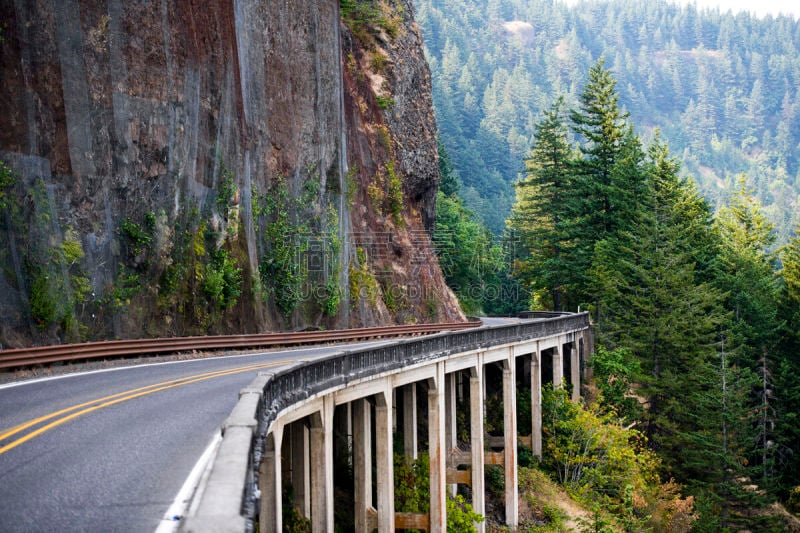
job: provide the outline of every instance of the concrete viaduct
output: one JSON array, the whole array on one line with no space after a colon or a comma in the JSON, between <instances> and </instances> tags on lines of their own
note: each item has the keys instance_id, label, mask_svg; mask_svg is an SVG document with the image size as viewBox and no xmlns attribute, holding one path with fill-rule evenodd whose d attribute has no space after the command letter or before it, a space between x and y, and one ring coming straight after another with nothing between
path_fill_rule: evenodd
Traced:
<instances>
[{"instance_id":1,"label":"concrete viaduct","mask_svg":"<svg viewBox=\"0 0 800 533\"><path fill-rule=\"evenodd\" d=\"M223 426L223 438L206 481L195 496L189 516L183 522L183 531L248 531L257 523L259 532L282 532L285 490L292 488L292 506L310 521L314 532L334 532L334 511L350 514L358 532L416 529L445 533L448 494L455 495L459 484L467 485L473 509L484 516L486 510L484 466L501 465L504 473L505 522L513 530L518 524L517 452L520 445L528 446L537 457L542 453L542 387L550 383L571 388L573 399L578 400L585 361L593 351L593 337L588 314L530 313L528 319L512 320L505 324L415 338L353 351L343 351L327 358L301 363L272 374L262 374L240 394L240 402ZM394 453L403 453L412 459L424 452L429 456L430 488L430 514L418 515L395 512ZM336 460L352 469L352 496L345 509L335 509ZM487 391L495 391L494 406L500 399L502 427L485 428ZM530 401L530 427L517 427L517 405Z\"/></svg>"}]
</instances>

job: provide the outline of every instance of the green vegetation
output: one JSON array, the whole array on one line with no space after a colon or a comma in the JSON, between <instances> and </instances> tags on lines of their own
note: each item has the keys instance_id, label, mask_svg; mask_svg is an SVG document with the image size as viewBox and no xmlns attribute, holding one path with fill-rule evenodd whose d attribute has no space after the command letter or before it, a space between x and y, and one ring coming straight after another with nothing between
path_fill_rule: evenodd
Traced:
<instances>
[{"instance_id":1,"label":"green vegetation","mask_svg":"<svg viewBox=\"0 0 800 533\"><path fill-rule=\"evenodd\" d=\"M238 192L238 188L236 187L233 173L220 160L220 173L219 182L217 188L217 192L216 205L220 212L227 218L228 211L233 204L235 198Z\"/></svg>"},{"instance_id":2,"label":"green vegetation","mask_svg":"<svg viewBox=\"0 0 800 533\"><path fill-rule=\"evenodd\" d=\"M120 225L120 235L123 237L128 250L128 256L130 260L136 260L136 257L150 249L152 242L152 234L153 226L146 229L140 224L131 221L130 218L125 218Z\"/></svg>"},{"instance_id":3,"label":"green vegetation","mask_svg":"<svg viewBox=\"0 0 800 533\"><path fill-rule=\"evenodd\" d=\"M282 510L283 530L289 533L311 533L312 529L311 520L303 516L295 504L294 489L290 485L284 489L282 500Z\"/></svg>"},{"instance_id":4,"label":"green vegetation","mask_svg":"<svg viewBox=\"0 0 800 533\"><path fill-rule=\"evenodd\" d=\"M226 310L234 307L241 293L242 279L242 269L238 267L236 262L226 250L220 249L211 254L211 261L205 265L202 281L202 287L210 303L218 310Z\"/></svg>"},{"instance_id":5,"label":"green vegetation","mask_svg":"<svg viewBox=\"0 0 800 533\"><path fill-rule=\"evenodd\" d=\"M373 209L378 213L383 214L383 206L385 198L383 179L382 175L380 173L375 176L374 181L370 182L367 188L367 195L369 198Z\"/></svg>"},{"instance_id":6,"label":"green vegetation","mask_svg":"<svg viewBox=\"0 0 800 533\"><path fill-rule=\"evenodd\" d=\"M456 196L448 197L440 192L437 198L437 217L433 238L440 264L448 284L455 292L464 311L471 314L480 314L483 310L487 284L496 280L496 274L502 267L504 258L502 248L493 242L493 238L486 228L463 206L463 202Z\"/></svg>"},{"instance_id":7,"label":"green vegetation","mask_svg":"<svg viewBox=\"0 0 800 533\"><path fill-rule=\"evenodd\" d=\"M279 311L288 319L301 299L301 291L307 280L307 272L299 261L300 255L306 250L307 242L303 237L308 233L307 222L301 218L299 211L302 205L298 200L291 197L284 178L277 176L269 192L261 198L262 202L261 213L268 221L262 231L262 237L265 247L265 253L259 266L262 285L272 296Z\"/></svg>"},{"instance_id":8,"label":"green vegetation","mask_svg":"<svg viewBox=\"0 0 800 533\"><path fill-rule=\"evenodd\" d=\"M354 165L349 168L345 178L346 191L345 196L348 206L352 209L355 205L355 201L359 191L358 170L357 166Z\"/></svg>"},{"instance_id":9,"label":"green vegetation","mask_svg":"<svg viewBox=\"0 0 800 533\"><path fill-rule=\"evenodd\" d=\"M0 162L0 231L4 244L0 251L4 263L14 267L6 272L8 281L19 291L21 301L27 306L25 319L40 332L42 338L59 337L71 342L86 338L87 328L82 321L82 314L95 303L90 301L91 285L83 266L84 254L83 245L73 227L59 227L54 195L43 179L38 179L25 189L24 201L14 172L6 162Z\"/></svg>"},{"instance_id":10,"label":"green vegetation","mask_svg":"<svg viewBox=\"0 0 800 533\"><path fill-rule=\"evenodd\" d=\"M631 386L636 378L641 374L640 362L635 357L629 348L618 348L614 350L608 350L602 346L598 346L589 363L593 372L594 382L599 391L598 407L602 412L614 414L626 424L640 419L643 410L637 399L630 394Z\"/></svg>"},{"instance_id":11,"label":"green vegetation","mask_svg":"<svg viewBox=\"0 0 800 533\"><path fill-rule=\"evenodd\" d=\"M403 223L402 212L405 206L405 201L403 192L402 183L399 177L395 172L394 163L390 161L386 163L386 167L388 178L388 193L389 211L396 225L402 227Z\"/></svg>"},{"instance_id":12,"label":"green vegetation","mask_svg":"<svg viewBox=\"0 0 800 533\"><path fill-rule=\"evenodd\" d=\"M648 441L640 431L620 426L613 413L603 413L596 404L585 407L571 401L567 390L547 387L543 392L543 435L544 453L541 468L555 476L565 487L569 495L589 512L578 518L582 531L674 531L679 523L692 524L697 518L692 512L693 498L683 499L672 482L661 484L659 477L661 464L658 456L648 448ZM539 479L538 485L547 485L535 468L520 468L520 481L523 497L527 497L525 490L536 492L529 478ZM557 510L549 510L549 530L557 530L563 519Z\"/></svg>"},{"instance_id":13,"label":"green vegetation","mask_svg":"<svg viewBox=\"0 0 800 533\"><path fill-rule=\"evenodd\" d=\"M350 264L349 271L349 282L350 300L351 306L356 307L362 299L370 306L376 305L378 298L381 294L381 290L380 286L368 264L365 252L360 246L356 251L356 259Z\"/></svg>"},{"instance_id":14,"label":"green vegetation","mask_svg":"<svg viewBox=\"0 0 800 533\"><path fill-rule=\"evenodd\" d=\"M118 272L115 282L104 298L106 306L113 312L119 312L131 305L131 301L141 290L141 275L135 272L130 272L123 265L119 265Z\"/></svg>"},{"instance_id":15,"label":"green vegetation","mask_svg":"<svg viewBox=\"0 0 800 533\"><path fill-rule=\"evenodd\" d=\"M509 234L505 240L495 239L483 223L479 221L473 212L464 206L464 202L459 196L459 182L457 174L453 170L446 152L439 144L441 185L437 198L435 228L432 238L440 266L447 282L456 295L463 310L469 314L515 314L528 306L527 298L516 279L511 278L510 266L514 258L513 240Z\"/></svg>"},{"instance_id":16,"label":"green vegetation","mask_svg":"<svg viewBox=\"0 0 800 533\"><path fill-rule=\"evenodd\" d=\"M41 251L47 259L45 263L35 263L28 258L27 270L31 280L29 299L31 316L39 329L43 330L54 327L63 332L68 339L74 341L81 340L86 332L86 328L81 325L76 316L76 306L85 303L87 297L91 292L90 282L81 267L81 261L84 256L82 246L73 230L68 229L61 244Z\"/></svg>"},{"instance_id":17,"label":"green vegetation","mask_svg":"<svg viewBox=\"0 0 800 533\"><path fill-rule=\"evenodd\" d=\"M338 213L332 202L322 203L325 208L320 208L320 180L310 167L308 176L299 195L293 197L284 178L280 176L276 177L267 193L259 197L255 212L260 221L259 230L263 253L259 267L261 287L266 297L271 298L281 315L288 321L304 299L308 290L314 295L313 301L325 316L331 317L337 315L344 293L339 283L342 266L341 257L342 246ZM325 271L309 271L308 258L310 253L322 253ZM313 242L316 248L311 250L309 246Z\"/></svg>"},{"instance_id":18,"label":"green vegetation","mask_svg":"<svg viewBox=\"0 0 800 533\"><path fill-rule=\"evenodd\" d=\"M10 199L9 198L9 192L16 184L16 180L10 167L4 162L0 160L0 210L6 210L9 206Z\"/></svg>"},{"instance_id":19,"label":"green vegetation","mask_svg":"<svg viewBox=\"0 0 800 533\"><path fill-rule=\"evenodd\" d=\"M797 222L800 160L796 147L800 142L798 86L800 41L795 22L785 16L757 18L749 14L729 12L726 4L719 11L669 3L640 4L616 0L590 5L534 0L420 0L414 3L433 77L433 98L441 137L462 179L466 203L496 235L501 235L514 198L513 187L536 130L536 125L561 94L570 108L578 105L586 72L602 56L618 81L619 111L628 112L648 141L652 132L659 128L681 163L683 175L694 175L703 196L714 206L726 202L735 191L739 175L746 173L768 219L775 224L779 243L786 242Z\"/></svg>"},{"instance_id":20,"label":"green vegetation","mask_svg":"<svg viewBox=\"0 0 800 533\"><path fill-rule=\"evenodd\" d=\"M332 203L328 207L323 235L326 256L329 264L329 272L322 273L327 277L322 288L318 292L319 297L318 304L325 316L334 317L338 312L344 293L340 283L340 277L342 270L342 262L340 258L342 249L342 242L339 232L339 215Z\"/></svg>"},{"instance_id":21,"label":"green vegetation","mask_svg":"<svg viewBox=\"0 0 800 533\"><path fill-rule=\"evenodd\" d=\"M403 212L405 208L405 199L402 181L396 172L394 162L390 160L385 163L384 170L377 172L373 179L369 184L367 188L367 196L374 211L382 216L390 216L397 227L404 227ZM387 132L386 140L387 146L391 153L390 140Z\"/></svg>"},{"instance_id":22,"label":"green vegetation","mask_svg":"<svg viewBox=\"0 0 800 533\"><path fill-rule=\"evenodd\" d=\"M422 513L428 513L430 509L430 480L429 476L430 458L425 454L421 454L416 460L412 460L400 454L394 454L395 512ZM448 495L447 504L447 531L455 533L467 533L476 531L474 523L484 521L482 516L474 512L470 504L459 494L454 499Z\"/></svg>"},{"instance_id":23,"label":"green vegetation","mask_svg":"<svg viewBox=\"0 0 800 533\"><path fill-rule=\"evenodd\" d=\"M778 527L777 516L763 511L777 498L786 498L795 485L798 463L792 451L800 449L796 430L797 372L790 369L796 362L796 332L784 324L796 323L797 298L792 293L796 237L784 250L783 280L777 272L774 228L743 178L729 202L715 217L692 183L680 176L680 166L657 132L646 149L617 104L616 81L601 59L591 68L577 108L566 114L559 100L537 125L526 174L517 187L518 200L508 224L521 236L524 252L514 269L537 303L571 309L581 306L592 311L599 347L592 363L598 402L585 410L548 394L550 424L545 465L580 496L587 489L597 504L587 528L594 529L611 525L637 531L646 521L646 513L631 502L650 500L661 479L674 478L694 500L674 505L697 512L695 531Z\"/></svg>"},{"instance_id":24,"label":"green vegetation","mask_svg":"<svg viewBox=\"0 0 800 533\"><path fill-rule=\"evenodd\" d=\"M520 465L518 473L518 481L520 493L520 498L524 501L531 513L531 517L521 517L520 530L535 533L565 533L569 531L565 520L566 516L563 510L558 506L559 502L563 502L568 498L544 472L538 468Z\"/></svg>"},{"instance_id":25,"label":"green vegetation","mask_svg":"<svg viewBox=\"0 0 800 533\"><path fill-rule=\"evenodd\" d=\"M375 97L378 105L381 109L386 110L391 110L394 106L396 102L391 96L387 96L378 94L377 93Z\"/></svg>"},{"instance_id":26,"label":"green vegetation","mask_svg":"<svg viewBox=\"0 0 800 533\"><path fill-rule=\"evenodd\" d=\"M517 277L525 282L534 292L539 307L544 299L557 312L570 306L570 302L563 301L564 293L576 282L580 271L578 266L562 258L572 252L572 228L569 224L570 215L575 206L572 191L572 167L576 158L568 142L568 132L564 120L564 99L558 99L551 109L546 112L545 117L537 126L531 157L525 161L528 174L516 184L518 201L512 213L511 224L528 246L530 257L517 265Z\"/></svg>"},{"instance_id":27,"label":"green vegetation","mask_svg":"<svg viewBox=\"0 0 800 533\"><path fill-rule=\"evenodd\" d=\"M392 8L387 2L380 0L340 0L340 15L355 36L364 44L369 44L382 30L392 39L396 38L401 32L404 9L400 6Z\"/></svg>"}]
</instances>

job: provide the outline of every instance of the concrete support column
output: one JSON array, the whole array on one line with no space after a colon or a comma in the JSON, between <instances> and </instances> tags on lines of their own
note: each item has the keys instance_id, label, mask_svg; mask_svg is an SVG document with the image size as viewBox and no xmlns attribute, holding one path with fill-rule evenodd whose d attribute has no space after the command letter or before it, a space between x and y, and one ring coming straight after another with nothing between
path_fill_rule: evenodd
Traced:
<instances>
[{"instance_id":1,"label":"concrete support column","mask_svg":"<svg viewBox=\"0 0 800 533\"><path fill-rule=\"evenodd\" d=\"M355 520L356 531L368 531L368 511L372 506L371 420L370 404L364 398L353 401L353 422L354 426L353 441Z\"/></svg>"},{"instance_id":2,"label":"concrete support column","mask_svg":"<svg viewBox=\"0 0 800 533\"><path fill-rule=\"evenodd\" d=\"M576 345L577 339L575 343L574 341L570 350L570 362L572 390L572 401L578 402L580 398L581 379L580 372L580 364L578 354L578 350Z\"/></svg>"},{"instance_id":3,"label":"concrete support column","mask_svg":"<svg viewBox=\"0 0 800 533\"><path fill-rule=\"evenodd\" d=\"M517 441L516 418L516 381L515 376L516 368L513 350L510 350L509 360L504 362L503 377L504 440L505 499L506 525L515 530L518 524Z\"/></svg>"},{"instance_id":4,"label":"concrete support column","mask_svg":"<svg viewBox=\"0 0 800 533\"><path fill-rule=\"evenodd\" d=\"M291 460L291 479L294 496L294 504L303 516L309 517L311 512L310 497L309 430L302 421L298 421L290 425L289 436L290 440Z\"/></svg>"},{"instance_id":5,"label":"concrete support column","mask_svg":"<svg viewBox=\"0 0 800 533\"><path fill-rule=\"evenodd\" d=\"M472 480L472 506L474 511L479 514L485 516L484 460L484 393L483 364L479 359L479 367L471 369L470 384L470 433ZM485 521L476 525L477 531L481 533L485 532Z\"/></svg>"},{"instance_id":6,"label":"concrete support column","mask_svg":"<svg viewBox=\"0 0 800 533\"><path fill-rule=\"evenodd\" d=\"M580 334L582 345L581 359L583 363L582 379L587 382L592 378L592 371L590 365L588 364L591 360L594 349L594 338L593 331L591 328L582 331Z\"/></svg>"},{"instance_id":7,"label":"concrete support column","mask_svg":"<svg viewBox=\"0 0 800 533\"><path fill-rule=\"evenodd\" d=\"M457 420L456 411L457 407L456 388L456 373L449 373L446 377L446 456L449 456L450 452L457 447ZM450 495L454 497L457 492L457 484L450 484L448 487Z\"/></svg>"},{"instance_id":8,"label":"concrete support column","mask_svg":"<svg viewBox=\"0 0 800 533\"><path fill-rule=\"evenodd\" d=\"M334 527L333 512L333 417L334 405L332 396L326 396L323 400L323 408L321 412L316 413L311 416L310 445L312 471L311 476L311 509L312 531L321 533L333 531Z\"/></svg>"},{"instance_id":9,"label":"concrete support column","mask_svg":"<svg viewBox=\"0 0 800 533\"><path fill-rule=\"evenodd\" d=\"M444 363L437 363L436 368L436 378L429 380L428 407L430 470L430 533L446 533L447 528L446 507L446 457L445 453L446 445L445 438L446 434L445 421L445 380Z\"/></svg>"},{"instance_id":10,"label":"concrete support column","mask_svg":"<svg viewBox=\"0 0 800 533\"><path fill-rule=\"evenodd\" d=\"M532 422L531 441L532 452L534 456L541 459L542 455L542 393L541 388L542 384L541 365L541 352L537 346L537 351L531 355L531 381L530 385L531 393L531 418Z\"/></svg>"},{"instance_id":11,"label":"concrete support column","mask_svg":"<svg viewBox=\"0 0 800 533\"><path fill-rule=\"evenodd\" d=\"M394 490L393 465L392 395L390 391L376 395L376 470L378 526L379 533L386 533L394 531Z\"/></svg>"},{"instance_id":12,"label":"concrete support column","mask_svg":"<svg viewBox=\"0 0 800 533\"><path fill-rule=\"evenodd\" d=\"M553 350L552 360L553 374L553 388L561 388L563 384L563 361L562 356L563 346L560 340Z\"/></svg>"},{"instance_id":13,"label":"concrete support column","mask_svg":"<svg viewBox=\"0 0 800 533\"><path fill-rule=\"evenodd\" d=\"M260 482L262 494L259 526L261 531L268 533L280 533L282 529L282 494L281 449L283 429L282 425L276 423L267 437L265 449L260 468Z\"/></svg>"},{"instance_id":14,"label":"concrete support column","mask_svg":"<svg viewBox=\"0 0 800 533\"><path fill-rule=\"evenodd\" d=\"M415 383L411 383L403 388L403 428L404 450L405 455L414 459L418 458L418 451L417 444L418 440L417 431L417 388Z\"/></svg>"}]
</instances>

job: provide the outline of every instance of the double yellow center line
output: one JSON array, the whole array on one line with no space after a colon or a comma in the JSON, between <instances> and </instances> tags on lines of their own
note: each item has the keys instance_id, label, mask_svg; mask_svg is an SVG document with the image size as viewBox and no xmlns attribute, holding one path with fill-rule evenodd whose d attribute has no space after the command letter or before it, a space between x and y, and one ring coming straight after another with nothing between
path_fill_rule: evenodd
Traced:
<instances>
[{"instance_id":1,"label":"double yellow center line","mask_svg":"<svg viewBox=\"0 0 800 533\"><path fill-rule=\"evenodd\" d=\"M150 394L215 378L247 372L260 369L288 364L292 360L283 360L267 363L259 363L231 369L208 372L158 383L106 396L82 403L30 420L12 428L0 432L0 443L43 423L52 420L52 421L0 447L0 455L52 429L81 416L107 407Z\"/></svg>"}]
</instances>

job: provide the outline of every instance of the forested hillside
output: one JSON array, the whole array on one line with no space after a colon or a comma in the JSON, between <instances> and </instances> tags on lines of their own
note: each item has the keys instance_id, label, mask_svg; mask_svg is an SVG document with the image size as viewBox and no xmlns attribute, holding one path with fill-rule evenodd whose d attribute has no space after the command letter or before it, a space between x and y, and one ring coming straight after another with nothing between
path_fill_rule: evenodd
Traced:
<instances>
[{"instance_id":1,"label":"forested hillside","mask_svg":"<svg viewBox=\"0 0 800 533\"><path fill-rule=\"evenodd\" d=\"M548 0L416 0L416 8L434 78L433 92L441 138L463 185L461 193L468 207L473 208L495 234L502 233L514 196L512 184L517 179L532 142L537 121L558 95L564 95L568 106L575 104L589 68L602 56L618 81L620 104L644 139L650 140L656 127L681 162L682 173L693 176L714 208L727 201L736 190L740 174L745 173L769 220L776 224L779 244L787 240L797 216L800 190L798 148L800 141L800 23L791 17L763 18L679 6L660 1L579 2L572 7Z\"/></svg>"},{"instance_id":2,"label":"forested hillside","mask_svg":"<svg viewBox=\"0 0 800 533\"><path fill-rule=\"evenodd\" d=\"M652 2L579 3L573 8L545 1L421 1L417 3L434 74L434 97L442 142L440 167L442 178L435 235L447 278L464 306L495 313L499 308L487 286L522 305L554 310L591 310L599 348L590 363L595 376L579 407L545 390L544 451L540 467L594 510L585 531L794 531L798 520L776 504L800 512L800 391L798 384L800 314L798 213L800 120L798 96L800 27L792 18L759 19ZM473 209L499 238L493 243L468 210ZM630 469L614 461L630 456ZM463 290L481 283L482 292Z\"/></svg>"},{"instance_id":3,"label":"forested hillside","mask_svg":"<svg viewBox=\"0 0 800 533\"><path fill-rule=\"evenodd\" d=\"M680 177L680 163L658 133L646 143L636 132L636 126L621 110L616 78L600 58L591 68L574 107L557 98L537 124L524 176L516 185L516 200L508 223L521 243L511 274L531 293L533 308L572 309L582 307L592 312L599 348L590 363L595 375L596 398L586 397L589 412L609 413L620 426L634 430L661 461L661 480L675 479L695 505L695 531L784 531L785 522L768 507L779 498L798 511L800 461L798 363L800 237L796 234L777 253L772 251L776 240L775 228L744 176L738 180L727 203L714 212L692 181ZM624 521L625 495L615 494L604 507L618 521ZM581 478L569 482L583 490L598 491L598 480ZM580 427L562 427L555 430L567 443L582 431ZM595 468L603 462L579 453L578 464Z\"/></svg>"}]
</instances>

